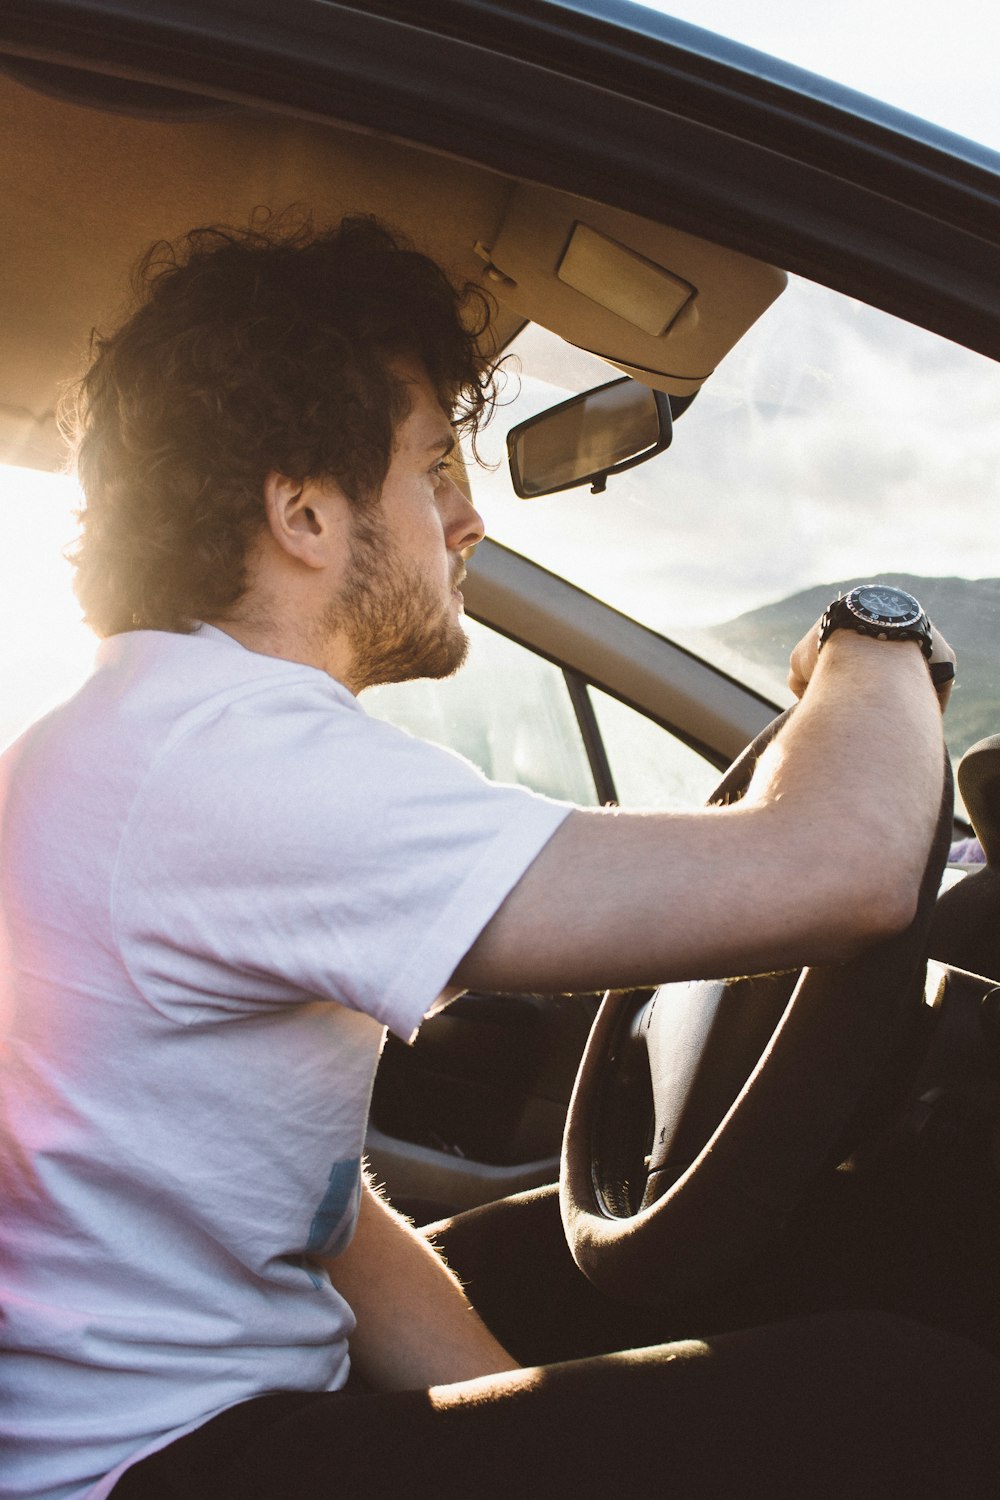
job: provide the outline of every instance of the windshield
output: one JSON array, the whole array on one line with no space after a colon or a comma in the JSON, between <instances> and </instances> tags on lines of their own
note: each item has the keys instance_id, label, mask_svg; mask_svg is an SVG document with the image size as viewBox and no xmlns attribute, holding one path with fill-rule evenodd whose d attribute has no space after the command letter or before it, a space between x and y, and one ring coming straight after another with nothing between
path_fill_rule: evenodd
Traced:
<instances>
[{"instance_id":1,"label":"windshield","mask_svg":"<svg viewBox=\"0 0 1000 1500\"><path fill-rule=\"evenodd\" d=\"M949 739L955 755L1000 725L1000 368L983 357L808 282L796 280L725 359L675 426L674 444L665 454L612 480L600 496L581 489L527 502L514 497L503 456L506 430L527 416L608 378L607 366L536 327L528 327L512 345L503 403L480 443L489 467L475 473L474 484L490 535L758 688L779 705L790 701L785 684L789 651L834 595L849 585L875 578L896 580L918 597L957 649L961 671L948 716Z\"/></svg>"}]
</instances>

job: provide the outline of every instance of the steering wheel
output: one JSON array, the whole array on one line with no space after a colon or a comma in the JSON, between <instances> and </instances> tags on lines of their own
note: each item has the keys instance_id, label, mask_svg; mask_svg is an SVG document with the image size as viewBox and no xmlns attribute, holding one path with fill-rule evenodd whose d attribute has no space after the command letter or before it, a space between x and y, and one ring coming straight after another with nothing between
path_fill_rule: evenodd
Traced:
<instances>
[{"instance_id":1,"label":"steering wheel","mask_svg":"<svg viewBox=\"0 0 1000 1500\"><path fill-rule=\"evenodd\" d=\"M951 839L954 791L947 760L946 785L914 919L907 930L843 964L762 977L667 984L653 992L610 992L605 996L583 1055L567 1117L560 1177L560 1203L567 1243L579 1268L602 1290L625 1301L654 1305L726 1277L770 1242L819 1174L847 1157L863 1124L884 1102L901 1054L923 1015L927 936ZM736 801L745 793L760 755L786 719L787 712L761 733L734 763L709 801L711 806Z\"/></svg>"}]
</instances>

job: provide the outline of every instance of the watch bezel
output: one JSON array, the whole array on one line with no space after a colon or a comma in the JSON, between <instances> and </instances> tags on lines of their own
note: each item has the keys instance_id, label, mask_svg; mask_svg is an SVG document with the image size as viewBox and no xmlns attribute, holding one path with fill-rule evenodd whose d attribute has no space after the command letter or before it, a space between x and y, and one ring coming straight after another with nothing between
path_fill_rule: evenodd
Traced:
<instances>
[{"instance_id":1,"label":"watch bezel","mask_svg":"<svg viewBox=\"0 0 1000 1500\"><path fill-rule=\"evenodd\" d=\"M841 628L848 628L864 636L885 641L916 641L929 663L933 653L932 626L919 601L906 590L891 584L870 581L854 587L831 602L820 621L817 649L821 649L832 633ZM911 606L904 615L891 617L868 608L860 602L860 596L868 590L889 590Z\"/></svg>"},{"instance_id":2,"label":"watch bezel","mask_svg":"<svg viewBox=\"0 0 1000 1500\"><path fill-rule=\"evenodd\" d=\"M893 585L883 585L868 583L855 587L844 596L843 602L852 615L867 624L892 631L909 629L920 624L923 618L923 610L918 600L907 591ZM874 589L890 590L902 600L907 601L909 607L906 614L889 616L870 609L860 602L859 596Z\"/></svg>"}]
</instances>

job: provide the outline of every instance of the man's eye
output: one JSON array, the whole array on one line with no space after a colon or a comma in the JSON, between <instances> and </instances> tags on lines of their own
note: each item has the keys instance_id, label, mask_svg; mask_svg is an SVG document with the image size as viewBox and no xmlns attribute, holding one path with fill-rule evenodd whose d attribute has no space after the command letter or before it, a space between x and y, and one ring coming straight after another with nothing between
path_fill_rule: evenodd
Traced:
<instances>
[{"instance_id":1,"label":"man's eye","mask_svg":"<svg viewBox=\"0 0 1000 1500\"><path fill-rule=\"evenodd\" d=\"M452 466L452 460L450 456L446 456L439 460L433 467L432 472L436 474L447 472Z\"/></svg>"}]
</instances>

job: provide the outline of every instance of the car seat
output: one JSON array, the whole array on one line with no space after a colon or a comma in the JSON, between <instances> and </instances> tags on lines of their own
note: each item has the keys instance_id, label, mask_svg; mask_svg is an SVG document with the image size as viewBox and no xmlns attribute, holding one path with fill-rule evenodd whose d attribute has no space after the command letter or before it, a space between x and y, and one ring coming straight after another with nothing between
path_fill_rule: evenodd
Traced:
<instances>
[{"instance_id":1,"label":"car seat","mask_svg":"<svg viewBox=\"0 0 1000 1500\"><path fill-rule=\"evenodd\" d=\"M943 893L937 904L930 937L929 954L940 961L1000 981L1000 735L992 735L976 743L962 756L957 773L958 785L974 829L987 859L985 865Z\"/></svg>"}]
</instances>

